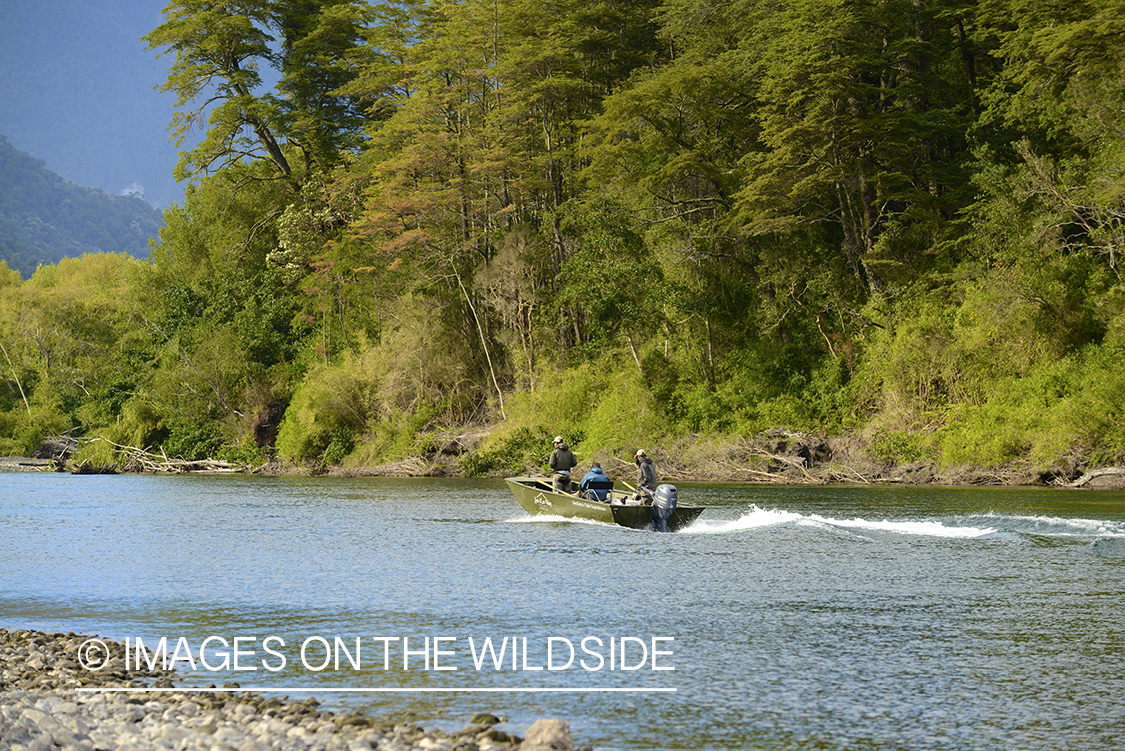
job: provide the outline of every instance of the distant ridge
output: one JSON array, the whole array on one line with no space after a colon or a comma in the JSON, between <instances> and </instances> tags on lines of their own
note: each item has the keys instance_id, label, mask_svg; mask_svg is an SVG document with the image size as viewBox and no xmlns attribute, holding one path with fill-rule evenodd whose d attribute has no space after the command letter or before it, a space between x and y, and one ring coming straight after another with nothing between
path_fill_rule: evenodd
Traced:
<instances>
[{"instance_id":1,"label":"distant ridge","mask_svg":"<svg viewBox=\"0 0 1125 751\"><path fill-rule=\"evenodd\" d=\"M127 253L138 258L148 258L148 239L156 237L162 222L161 212L137 195L114 196L99 190L74 185L47 169L44 162L15 148L0 134L0 258L25 278L29 278L40 264L53 265L63 258L95 252Z\"/></svg>"}]
</instances>

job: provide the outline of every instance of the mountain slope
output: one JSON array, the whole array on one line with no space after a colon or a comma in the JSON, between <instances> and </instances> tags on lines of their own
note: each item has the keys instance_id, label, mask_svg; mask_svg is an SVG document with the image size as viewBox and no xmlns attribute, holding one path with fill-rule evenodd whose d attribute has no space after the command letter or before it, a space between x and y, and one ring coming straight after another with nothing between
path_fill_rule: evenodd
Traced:
<instances>
[{"instance_id":1,"label":"mountain slope","mask_svg":"<svg viewBox=\"0 0 1125 751\"><path fill-rule=\"evenodd\" d=\"M160 12L167 0L5 0L0 3L0 130L16 147L45 160L48 168L78 185L95 187L117 195L140 191L150 203L160 208L182 200L183 188L172 176L178 149L168 139L167 127L172 118L175 95L154 90L167 78L171 57L158 59L139 38L164 22Z\"/></svg>"},{"instance_id":2,"label":"mountain slope","mask_svg":"<svg viewBox=\"0 0 1125 751\"><path fill-rule=\"evenodd\" d=\"M148 257L148 239L155 237L162 222L161 213L141 198L133 196L114 196L99 190L77 186L45 168L44 162L12 147L4 136L0 135L0 258L27 279L40 264L53 264L62 258L78 256L90 252L124 252L139 258Z\"/></svg>"}]
</instances>

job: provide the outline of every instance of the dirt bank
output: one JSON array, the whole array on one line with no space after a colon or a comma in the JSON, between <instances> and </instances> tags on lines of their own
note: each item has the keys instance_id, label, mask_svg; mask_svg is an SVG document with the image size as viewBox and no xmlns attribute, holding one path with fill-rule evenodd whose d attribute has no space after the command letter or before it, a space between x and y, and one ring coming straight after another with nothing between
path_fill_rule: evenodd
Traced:
<instances>
[{"instance_id":1,"label":"dirt bank","mask_svg":"<svg viewBox=\"0 0 1125 751\"><path fill-rule=\"evenodd\" d=\"M1090 489L1125 489L1125 466L1096 466L1088 459L1076 457L1043 469L1025 461L997 467L958 466L945 468L930 459L902 465L873 457L861 440L851 437L831 437L800 432L772 431L750 438L716 440L691 435L674 442L645 447L657 464L663 481L726 482L754 484L858 484L1043 486ZM439 450L375 466L352 466L294 465L276 459L262 466L238 468L220 461L182 461L160 457L164 461L138 461L135 448L124 471L180 473L193 472L243 472L268 475L319 475L365 477L462 477L461 459L478 450L485 433L478 430L453 434ZM55 440L45 442L33 458L0 457L0 471L67 471L83 473L118 471L115 467L93 467L68 461L74 445ZM630 480L636 472L628 458L599 452L589 457L579 456L581 471L597 460L613 478ZM545 468L529 464L500 474L542 474Z\"/></svg>"},{"instance_id":2,"label":"dirt bank","mask_svg":"<svg viewBox=\"0 0 1125 751\"><path fill-rule=\"evenodd\" d=\"M662 481L725 482L756 484L860 484L1018 486L1043 486L1094 489L1125 489L1125 467L1093 467L1079 459L1042 469L1025 462L996 467L961 466L942 468L935 460L901 464L873 458L862 443L855 438L823 436L796 432L772 431L753 438L716 441L691 436L674 443L645 447L659 468ZM439 476L460 476L459 458L476 448L470 441L458 441L457 448L374 467L333 467L317 470L330 475L400 477ZM589 457L579 457L582 472L595 460L614 478L631 480L637 472L629 459L603 452ZM507 474L543 474L544 467L527 466ZM272 469L279 475L309 470L280 465Z\"/></svg>"}]
</instances>

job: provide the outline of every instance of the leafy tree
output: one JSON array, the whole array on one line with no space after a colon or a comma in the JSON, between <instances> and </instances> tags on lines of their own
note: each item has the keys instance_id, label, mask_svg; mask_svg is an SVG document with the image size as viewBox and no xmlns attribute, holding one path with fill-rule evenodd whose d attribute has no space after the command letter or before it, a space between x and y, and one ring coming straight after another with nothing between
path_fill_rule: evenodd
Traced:
<instances>
[{"instance_id":1,"label":"leafy tree","mask_svg":"<svg viewBox=\"0 0 1125 751\"><path fill-rule=\"evenodd\" d=\"M663 326L663 309L662 270L641 235L618 207L610 204L578 205L568 205L562 228L565 237L574 238L576 245L563 269L563 288L559 296L559 302L581 313L581 342L589 346L595 354L619 337L624 338L639 368L641 364L637 347ZM592 354L577 347L575 353L585 360Z\"/></svg>"},{"instance_id":2,"label":"leafy tree","mask_svg":"<svg viewBox=\"0 0 1125 751\"><path fill-rule=\"evenodd\" d=\"M1014 132L1009 142L985 154L987 162L1011 165L1015 174L1009 187L1038 202L1043 212L1041 231L1061 238L1059 246L1074 252L1090 246L1120 278L1119 260L1125 240L1122 227L1125 219L1125 193L1122 189L1122 170L1125 163L1125 121L1120 114L1125 103L1125 27L1119 2L1108 0L1078 3L1040 3L1012 4L994 1L982 3L980 36L992 42L992 53L1001 67L987 89L984 124Z\"/></svg>"},{"instance_id":3,"label":"leafy tree","mask_svg":"<svg viewBox=\"0 0 1125 751\"><path fill-rule=\"evenodd\" d=\"M342 152L356 150L361 143L370 94L358 95L359 87L347 90L364 58L360 49L364 27L373 14L365 4L340 0L293 0L275 4L275 21L281 35L281 52L279 60L281 103L288 138L300 147L306 158L306 170L314 164L327 171L337 163Z\"/></svg>"},{"instance_id":4,"label":"leafy tree","mask_svg":"<svg viewBox=\"0 0 1125 751\"><path fill-rule=\"evenodd\" d=\"M273 62L274 54L270 46L275 40L268 30L273 16L273 3L268 0L237 0L217 4L208 0L173 0L164 10L166 22L142 38L151 50L159 50L158 56L174 54L175 58L161 90L175 92L177 110L170 128L181 146L195 127L202 127L205 117L207 130L203 141L181 154L175 176L180 180L218 170L244 159L266 158L279 176L288 178L293 172L283 147L281 108L275 98L254 93L262 85L260 66Z\"/></svg>"},{"instance_id":5,"label":"leafy tree","mask_svg":"<svg viewBox=\"0 0 1125 751\"><path fill-rule=\"evenodd\" d=\"M749 153L743 161L749 178L738 197L748 233L787 233L811 223L828 223L840 231L839 248L863 295L877 292L886 285L889 272L916 250L901 239L957 207L955 188L964 182L960 166L966 155L964 139L968 113L964 104L966 91L955 35L946 24L937 22L937 6L902 2L835 3L809 0L770 14L760 29L764 46L759 66L763 80L756 109L764 150Z\"/></svg>"}]
</instances>

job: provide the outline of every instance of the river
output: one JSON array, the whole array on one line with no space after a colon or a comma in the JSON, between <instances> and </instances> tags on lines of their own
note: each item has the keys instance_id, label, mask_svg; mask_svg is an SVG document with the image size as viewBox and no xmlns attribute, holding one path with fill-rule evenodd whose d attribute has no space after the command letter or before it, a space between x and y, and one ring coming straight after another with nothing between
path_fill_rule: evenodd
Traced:
<instances>
[{"instance_id":1,"label":"river","mask_svg":"<svg viewBox=\"0 0 1125 751\"><path fill-rule=\"evenodd\" d=\"M480 710L505 717L502 729L520 734L541 715L569 720L576 743L602 749L1100 749L1125 747L1125 492L995 488L679 486L680 501L709 507L696 525L673 535L527 516L501 481L36 474L0 474L0 626L93 634L156 648L162 637L185 683L282 690L295 699L312 688L321 702L435 728L459 729Z\"/></svg>"}]
</instances>

